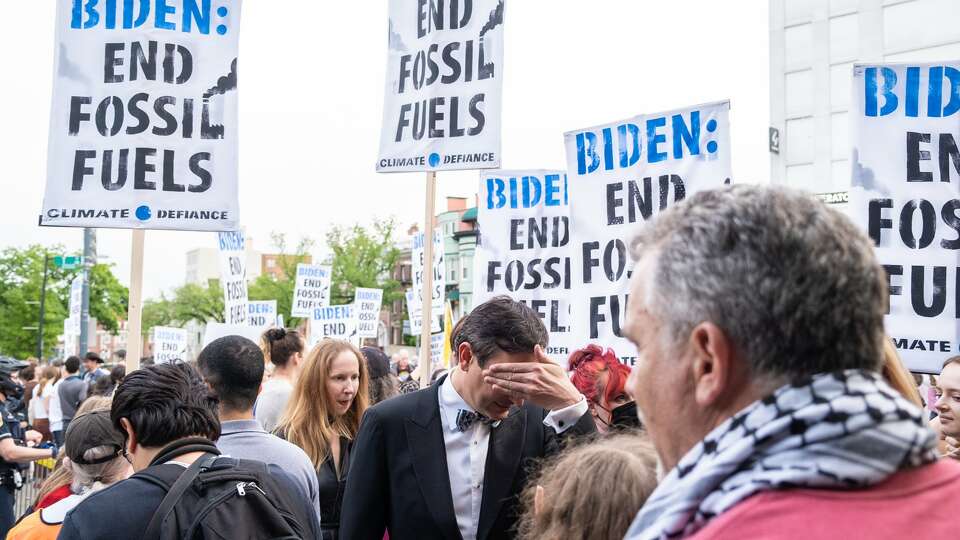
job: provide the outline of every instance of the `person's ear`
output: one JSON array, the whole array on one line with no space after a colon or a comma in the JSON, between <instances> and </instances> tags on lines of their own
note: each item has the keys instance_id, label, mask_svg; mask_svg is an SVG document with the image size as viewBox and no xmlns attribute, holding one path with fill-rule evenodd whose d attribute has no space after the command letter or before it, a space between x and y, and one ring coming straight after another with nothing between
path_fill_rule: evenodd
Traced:
<instances>
[{"instance_id":1,"label":"person's ear","mask_svg":"<svg viewBox=\"0 0 960 540\"><path fill-rule=\"evenodd\" d=\"M692 357L691 370L693 380L695 401L700 406L710 406L725 398L734 378L735 361L733 344L722 329L713 323L705 322L696 326L691 333L690 344Z\"/></svg>"},{"instance_id":2,"label":"person's ear","mask_svg":"<svg viewBox=\"0 0 960 540\"><path fill-rule=\"evenodd\" d=\"M537 485L535 489L534 498L534 515L538 516L542 513L545 503L545 498L546 498L544 489L542 485Z\"/></svg>"},{"instance_id":3,"label":"person's ear","mask_svg":"<svg viewBox=\"0 0 960 540\"><path fill-rule=\"evenodd\" d=\"M121 418L120 420L121 426L126 434L127 446L126 451L128 454L132 454L136 452L138 444L138 440L131 423L128 418Z\"/></svg>"},{"instance_id":4,"label":"person's ear","mask_svg":"<svg viewBox=\"0 0 960 540\"><path fill-rule=\"evenodd\" d=\"M459 369L465 372L469 370L470 363L473 361L472 349L469 343L465 342L459 345L457 351Z\"/></svg>"}]
</instances>

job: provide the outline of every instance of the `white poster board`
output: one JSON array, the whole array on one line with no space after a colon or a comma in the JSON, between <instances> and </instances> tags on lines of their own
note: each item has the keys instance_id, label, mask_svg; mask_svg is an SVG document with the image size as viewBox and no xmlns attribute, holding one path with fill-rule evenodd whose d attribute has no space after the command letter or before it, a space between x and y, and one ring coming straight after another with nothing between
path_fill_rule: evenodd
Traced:
<instances>
[{"instance_id":1,"label":"white poster board","mask_svg":"<svg viewBox=\"0 0 960 540\"><path fill-rule=\"evenodd\" d=\"M500 167L504 0L439 1L411 0L390 0L388 55L380 149L377 165L378 172L395 172L495 168Z\"/></svg>"},{"instance_id":2,"label":"white poster board","mask_svg":"<svg viewBox=\"0 0 960 540\"><path fill-rule=\"evenodd\" d=\"M383 297L383 289L361 288L357 287L355 291L355 296L354 305L356 306L357 326L358 334L360 338L376 338L378 335L378 329Z\"/></svg>"},{"instance_id":3,"label":"white poster board","mask_svg":"<svg viewBox=\"0 0 960 540\"><path fill-rule=\"evenodd\" d=\"M153 356L155 364L168 363L173 363L186 360L187 344L187 331L179 328L163 327L153 327Z\"/></svg>"},{"instance_id":4,"label":"white poster board","mask_svg":"<svg viewBox=\"0 0 960 540\"><path fill-rule=\"evenodd\" d=\"M357 330L356 312L353 304L318 307L313 310L310 331L310 348L324 339L337 339L347 341L359 347L360 342Z\"/></svg>"},{"instance_id":5,"label":"white poster board","mask_svg":"<svg viewBox=\"0 0 960 540\"><path fill-rule=\"evenodd\" d=\"M312 317L315 307L329 306L329 301L332 272L332 267L327 265L299 263L297 267L296 281L293 296L291 312L291 317Z\"/></svg>"},{"instance_id":6,"label":"white poster board","mask_svg":"<svg viewBox=\"0 0 960 540\"><path fill-rule=\"evenodd\" d=\"M444 246L442 230L436 229L433 236L433 263L432 267L433 275L431 298L433 316L442 318L445 300L446 286L446 279ZM424 233L419 233L412 236L412 254L413 289L416 293L422 306L423 301L422 295L425 267Z\"/></svg>"},{"instance_id":7,"label":"white poster board","mask_svg":"<svg viewBox=\"0 0 960 540\"><path fill-rule=\"evenodd\" d=\"M571 352L583 345L573 340L570 305L578 297L573 288L576 254L570 244L570 213L566 172L557 170L499 170L480 173L478 224L481 235L476 251L473 293L474 305L478 305L498 295L506 295L531 307L539 315L550 334L550 342L545 351L550 358L564 366Z\"/></svg>"},{"instance_id":8,"label":"white poster board","mask_svg":"<svg viewBox=\"0 0 960 540\"><path fill-rule=\"evenodd\" d=\"M251 326L260 327L272 327L277 325L277 300L271 300L269 301L249 301L248 305L247 324Z\"/></svg>"},{"instance_id":9,"label":"white poster board","mask_svg":"<svg viewBox=\"0 0 960 540\"><path fill-rule=\"evenodd\" d=\"M231 325L241 325L246 324L248 308L247 304L248 300L245 267L245 240L243 231L218 232L218 239L221 268L221 284L224 294L225 323Z\"/></svg>"},{"instance_id":10,"label":"white poster board","mask_svg":"<svg viewBox=\"0 0 960 540\"><path fill-rule=\"evenodd\" d=\"M257 327L246 325L233 325L216 322L211 322L206 325L203 338L203 347L207 346L213 341L222 337L231 336L240 336L249 339L260 346L263 333L270 327Z\"/></svg>"},{"instance_id":11,"label":"white poster board","mask_svg":"<svg viewBox=\"0 0 960 540\"><path fill-rule=\"evenodd\" d=\"M958 271L960 251L960 106L960 62L930 64L875 64L854 66L851 108L852 174L848 212L874 242L878 260L886 270L889 287L889 311L885 319L885 328L910 371L939 373L944 361L960 351L960 285Z\"/></svg>"},{"instance_id":12,"label":"white poster board","mask_svg":"<svg viewBox=\"0 0 960 540\"><path fill-rule=\"evenodd\" d=\"M572 288L576 293L571 309L572 342L577 349L591 343L613 348L623 363L634 365L637 350L623 335L626 304L633 264L627 249L627 243L638 224L654 216L662 210L698 191L721 186L731 181L730 143L728 118L729 102L724 101L635 117L617 122L565 133L570 213L571 248L576 261Z\"/></svg>"},{"instance_id":13,"label":"white poster board","mask_svg":"<svg viewBox=\"0 0 960 540\"><path fill-rule=\"evenodd\" d=\"M422 306L420 302L420 294L412 288L406 291L405 295L407 307L408 318L410 322L408 335L420 337L422 330ZM441 329L440 317L433 316L431 322L431 332L439 332Z\"/></svg>"},{"instance_id":14,"label":"white poster board","mask_svg":"<svg viewBox=\"0 0 960 540\"><path fill-rule=\"evenodd\" d=\"M440 333L431 334L430 347L431 368L430 373L432 376L433 371L443 367L443 355L445 332L438 332Z\"/></svg>"},{"instance_id":15,"label":"white poster board","mask_svg":"<svg viewBox=\"0 0 960 540\"><path fill-rule=\"evenodd\" d=\"M68 319L70 327L70 335L79 336L81 332L81 324L83 289L83 275L79 274L71 282L69 302L69 315Z\"/></svg>"},{"instance_id":16,"label":"white poster board","mask_svg":"<svg viewBox=\"0 0 960 540\"><path fill-rule=\"evenodd\" d=\"M40 225L218 231L238 228L237 154L237 66L241 0L214 3L183 0L166 0L162 2L78 1L56 1L55 66L49 140L46 189L40 219Z\"/></svg>"}]
</instances>

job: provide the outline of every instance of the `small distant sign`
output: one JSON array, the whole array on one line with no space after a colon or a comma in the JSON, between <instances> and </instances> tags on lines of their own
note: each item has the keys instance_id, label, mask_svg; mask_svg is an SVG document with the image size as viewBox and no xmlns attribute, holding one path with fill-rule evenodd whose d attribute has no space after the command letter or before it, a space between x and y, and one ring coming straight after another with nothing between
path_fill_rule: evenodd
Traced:
<instances>
[{"instance_id":1,"label":"small distant sign","mask_svg":"<svg viewBox=\"0 0 960 540\"><path fill-rule=\"evenodd\" d=\"M780 155L780 133L779 129L770 126L769 131L769 152Z\"/></svg>"}]
</instances>

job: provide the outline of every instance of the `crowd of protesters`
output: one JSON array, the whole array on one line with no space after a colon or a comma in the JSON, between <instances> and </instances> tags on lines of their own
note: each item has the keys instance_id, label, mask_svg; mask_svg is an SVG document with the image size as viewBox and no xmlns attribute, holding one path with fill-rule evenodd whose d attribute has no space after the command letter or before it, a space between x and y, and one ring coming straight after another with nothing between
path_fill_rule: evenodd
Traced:
<instances>
[{"instance_id":1,"label":"crowd of protesters","mask_svg":"<svg viewBox=\"0 0 960 540\"><path fill-rule=\"evenodd\" d=\"M127 375L121 370L106 371L97 355L68 358L61 366L27 367L0 361L0 397L8 406L0 436L0 475L18 469L16 463L51 457L60 462L27 514L7 518L10 539L207 538L427 539L808 538L948 536L953 512L945 501L960 493L960 424L960 357L949 357L927 396L901 362L883 327L888 285L870 240L842 215L807 195L772 187L736 186L696 194L639 228L628 242L635 264L623 333L639 350L632 370L601 344L586 345L561 366L547 359L548 334L538 314L524 304L501 296L477 306L451 329L451 367L430 374L431 385L420 389L417 365L406 355L327 339L310 348L297 330L273 328L258 344L237 335L217 339L202 349L195 366L182 363L149 366ZM2 484L0 504L5 505L14 489ZM13 415L17 406L28 412L25 420Z\"/></svg>"}]
</instances>

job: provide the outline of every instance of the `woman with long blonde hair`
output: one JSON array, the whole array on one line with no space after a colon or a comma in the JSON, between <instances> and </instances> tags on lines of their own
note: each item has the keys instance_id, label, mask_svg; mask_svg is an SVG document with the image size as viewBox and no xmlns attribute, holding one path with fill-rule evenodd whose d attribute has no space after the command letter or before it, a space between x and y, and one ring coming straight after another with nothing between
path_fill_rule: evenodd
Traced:
<instances>
[{"instance_id":1,"label":"woman with long blonde hair","mask_svg":"<svg viewBox=\"0 0 960 540\"><path fill-rule=\"evenodd\" d=\"M277 429L279 435L304 450L317 470L322 527L325 540L338 538L340 509L350 461L350 450L368 403L368 374L361 352L348 342L327 339L315 346L308 354L302 366L291 396Z\"/></svg>"}]
</instances>

